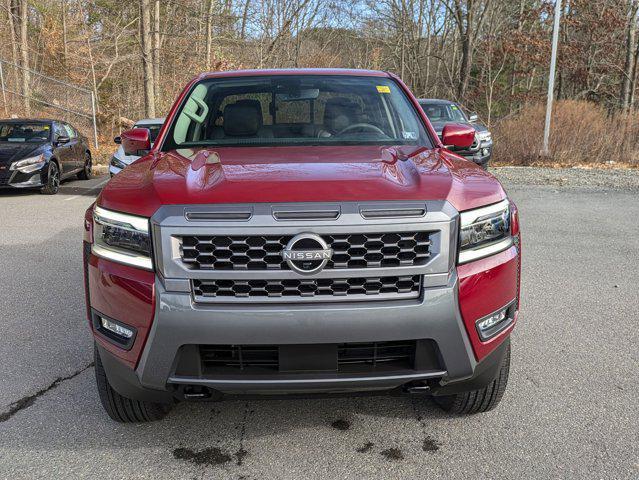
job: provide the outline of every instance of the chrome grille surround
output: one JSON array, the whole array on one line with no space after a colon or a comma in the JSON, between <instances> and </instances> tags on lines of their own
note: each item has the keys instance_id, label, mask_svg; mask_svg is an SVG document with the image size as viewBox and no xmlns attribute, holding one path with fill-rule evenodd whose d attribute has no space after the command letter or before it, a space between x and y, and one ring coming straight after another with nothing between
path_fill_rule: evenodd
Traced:
<instances>
[{"instance_id":1,"label":"chrome grille surround","mask_svg":"<svg viewBox=\"0 0 639 480\"><path fill-rule=\"evenodd\" d=\"M331 203L202 205L198 206L162 206L151 219L157 276L167 291L191 293L195 304L244 302L257 303L316 302L394 300L418 298L422 288L446 285L455 259L457 212L448 202L357 202ZM305 276L282 266L280 245L269 254L279 258L271 269L246 262L246 268L212 269L196 269L183 258L184 246L183 239L187 237L224 238L234 237L251 238L287 238L309 231L326 239L339 239L357 236L375 241L409 238L418 238L428 251L422 251L418 260L401 261L388 250L388 261L366 255L385 247L372 245L355 260L336 257L321 271ZM363 279L364 284L372 287L364 290L350 289L344 295L338 286L334 295L332 286L348 284L348 279ZM418 278L409 290L390 288L398 277ZM217 288L215 296L198 290L197 285ZM278 295L279 285L288 285L291 293ZM225 295L219 295L219 284L230 288ZM247 212L234 218L225 212ZM384 214L365 217L364 211ZM259 246L248 249L259 251ZM375 288L381 283L385 288ZM288 215L279 215L284 210Z\"/></svg>"}]
</instances>

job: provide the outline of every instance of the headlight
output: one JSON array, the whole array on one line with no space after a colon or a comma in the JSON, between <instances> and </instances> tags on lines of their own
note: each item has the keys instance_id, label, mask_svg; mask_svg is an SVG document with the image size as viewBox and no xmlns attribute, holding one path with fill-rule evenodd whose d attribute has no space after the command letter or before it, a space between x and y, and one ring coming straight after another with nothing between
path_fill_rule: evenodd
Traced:
<instances>
[{"instance_id":1,"label":"headlight","mask_svg":"<svg viewBox=\"0 0 639 480\"><path fill-rule=\"evenodd\" d=\"M96 206L93 213L94 226L92 251L95 255L121 263L151 270L153 268L151 256L151 240L149 232L149 220L145 218L111 211Z\"/></svg>"},{"instance_id":2,"label":"headlight","mask_svg":"<svg viewBox=\"0 0 639 480\"><path fill-rule=\"evenodd\" d=\"M492 139L491 133L487 131L483 131L485 132L479 132L477 133L477 137L480 142L490 142Z\"/></svg>"},{"instance_id":3,"label":"headlight","mask_svg":"<svg viewBox=\"0 0 639 480\"><path fill-rule=\"evenodd\" d=\"M9 170L17 170L23 173L31 173L37 171L43 167L45 162L42 154L14 162L10 166Z\"/></svg>"},{"instance_id":4,"label":"headlight","mask_svg":"<svg viewBox=\"0 0 639 480\"><path fill-rule=\"evenodd\" d=\"M113 156L110 161L110 164L115 167L121 169L127 168L126 167L127 165L116 157L114 156Z\"/></svg>"},{"instance_id":5,"label":"headlight","mask_svg":"<svg viewBox=\"0 0 639 480\"><path fill-rule=\"evenodd\" d=\"M508 248L513 244L510 225L510 205L507 199L496 204L460 213L459 258L458 264L465 263L495 254Z\"/></svg>"}]
</instances>

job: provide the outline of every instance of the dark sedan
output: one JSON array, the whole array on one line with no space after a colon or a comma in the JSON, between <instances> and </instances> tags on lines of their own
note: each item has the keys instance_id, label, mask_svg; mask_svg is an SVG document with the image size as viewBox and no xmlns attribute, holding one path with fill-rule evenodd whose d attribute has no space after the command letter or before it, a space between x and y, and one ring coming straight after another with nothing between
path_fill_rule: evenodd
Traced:
<instances>
[{"instance_id":1,"label":"dark sedan","mask_svg":"<svg viewBox=\"0 0 639 480\"><path fill-rule=\"evenodd\" d=\"M0 188L39 188L43 194L54 194L58 192L61 180L73 176L83 180L91 177L91 154L85 137L67 123L55 120L11 119L9 120L0 120Z\"/></svg>"},{"instance_id":2,"label":"dark sedan","mask_svg":"<svg viewBox=\"0 0 639 480\"><path fill-rule=\"evenodd\" d=\"M469 149L455 150L456 153L476 163L485 169L492 155L493 142L491 135L487 127L479 122L476 114L466 115L458 104L448 100L438 99L420 99L419 103L422 108L431 122L440 138L444 125L448 123L455 123L468 125L473 127L476 131L475 140Z\"/></svg>"}]
</instances>

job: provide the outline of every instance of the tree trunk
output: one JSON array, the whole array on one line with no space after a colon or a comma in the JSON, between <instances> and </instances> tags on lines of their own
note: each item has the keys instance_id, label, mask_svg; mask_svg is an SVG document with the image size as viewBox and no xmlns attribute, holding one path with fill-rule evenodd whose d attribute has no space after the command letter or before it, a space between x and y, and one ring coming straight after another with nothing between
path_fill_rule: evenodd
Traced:
<instances>
[{"instance_id":1,"label":"tree trunk","mask_svg":"<svg viewBox=\"0 0 639 480\"><path fill-rule=\"evenodd\" d=\"M245 0L240 31L240 36L243 41L245 38L246 26L250 3L250 0Z\"/></svg>"},{"instance_id":2,"label":"tree trunk","mask_svg":"<svg viewBox=\"0 0 639 480\"><path fill-rule=\"evenodd\" d=\"M209 0L207 12L206 23L206 59L205 63L207 72L211 70L211 64L212 42L212 27L213 9L215 0Z\"/></svg>"},{"instance_id":3,"label":"tree trunk","mask_svg":"<svg viewBox=\"0 0 639 480\"><path fill-rule=\"evenodd\" d=\"M20 43L21 59L21 63L23 68L22 75L22 91L24 103L25 115L29 117L31 113L30 96L30 82L29 61L28 32L28 0L22 0L20 7L20 29L21 39Z\"/></svg>"},{"instance_id":4,"label":"tree trunk","mask_svg":"<svg viewBox=\"0 0 639 480\"><path fill-rule=\"evenodd\" d=\"M20 7L14 4L13 0L6 0L6 4L9 20L9 31L11 39L12 55L12 61L16 66L19 62L18 57L17 31L16 20L17 9ZM18 91L19 87L18 69L14 67L12 69L13 73L14 87L14 91Z\"/></svg>"},{"instance_id":5,"label":"tree trunk","mask_svg":"<svg viewBox=\"0 0 639 480\"><path fill-rule=\"evenodd\" d=\"M630 108L635 108L635 102L636 88L639 81L639 45L635 45L635 49L633 65L633 69L631 75L630 101Z\"/></svg>"},{"instance_id":6,"label":"tree trunk","mask_svg":"<svg viewBox=\"0 0 639 480\"><path fill-rule=\"evenodd\" d=\"M66 0L61 0L62 39L63 41L63 58L62 62L64 70L64 76L68 78L68 46L67 31L66 14L67 16L66 7Z\"/></svg>"},{"instance_id":7,"label":"tree trunk","mask_svg":"<svg viewBox=\"0 0 639 480\"><path fill-rule=\"evenodd\" d=\"M160 102L160 45L161 41L160 34L160 0L155 0L154 11L154 20L153 43L153 65L154 93L156 102Z\"/></svg>"},{"instance_id":8,"label":"tree trunk","mask_svg":"<svg viewBox=\"0 0 639 480\"><path fill-rule=\"evenodd\" d=\"M150 33L151 21L151 17L150 0L140 0L141 17L140 26L142 57L144 76L145 113L145 115L149 118L155 118L155 102L153 64L151 50L151 37Z\"/></svg>"},{"instance_id":9,"label":"tree trunk","mask_svg":"<svg viewBox=\"0 0 639 480\"><path fill-rule=\"evenodd\" d=\"M457 97L458 95L458 101L463 102L465 97L469 82L469 77L470 77L472 49L471 44L470 34L467 30L462 36L461 41L462 52L459 74Z\"/></svg>"},{"instance_id":10,"label":"tree trunk","mask_svg":"<svg viewBox=\"0 0 639 480\"><path fill-rule=\"evenodd\" d=\"M626 31L625 59L622 77L622 82L620 96L620 105L623 111L627 111L630 107L632 93L633 77L636 44L637 18L638 4L637 0L630 1L630 7L628 15L628 23Z\"/></svg>"}]
</instances>

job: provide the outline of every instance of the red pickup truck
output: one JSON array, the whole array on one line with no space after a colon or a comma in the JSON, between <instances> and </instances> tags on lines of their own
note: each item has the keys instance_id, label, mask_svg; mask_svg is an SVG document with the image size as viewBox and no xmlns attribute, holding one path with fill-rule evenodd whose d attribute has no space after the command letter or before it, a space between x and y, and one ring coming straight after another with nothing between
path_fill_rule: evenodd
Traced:
<instances>
[{"instance_id":1,"label":"red pickup truck","mask_svg":"<svg viewBox=\"0 0 639 480\"><path fill-rule=\"evenodd\" d=\"M474 141L474 129L461 125L445 125L440 140L410 90L394 75L379 71L310 69L221 72L200 75L184 87L151 149L148 129L135 129L121 134L125 152L142 157L110 181L84 217L84 267L88 317L95 341L95 372L100 399L107 413L118 422L134 422L161 419L176 401L221 399L230 394L263 395L366 392L382 392L432 395L445 410L458 413L484 412L497 406L506 388L510 362L510 335L518 316L521 248L517 209L493 175L445 149L444 145L465 148Z\"/></svg>"}]
</instances>

